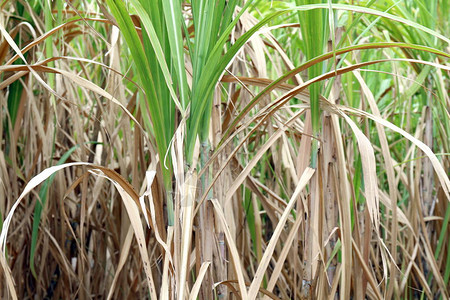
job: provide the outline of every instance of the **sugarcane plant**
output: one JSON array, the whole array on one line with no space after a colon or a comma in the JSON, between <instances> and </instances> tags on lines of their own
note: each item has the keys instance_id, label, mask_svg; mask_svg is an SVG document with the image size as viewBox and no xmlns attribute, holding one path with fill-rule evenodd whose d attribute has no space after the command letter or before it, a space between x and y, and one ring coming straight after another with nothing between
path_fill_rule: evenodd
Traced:
<instances>
[{"instance_id":1,"label":"sugarcane plant","mask_svg":"<svg viewBox=\"0 0 450 300\"><path fill-rule=\"evenodd\" d=\"M450 271L450 220L449 139L450 128L448 6L444 1L350 1L176 0L36 1L4 3L0 25L1 97L0 200L0 296L14 298L43 297L186 299L262 299L335 299L448 298ZM43 181L39 193L32 193Z\"/></svg>"}]
</instances>

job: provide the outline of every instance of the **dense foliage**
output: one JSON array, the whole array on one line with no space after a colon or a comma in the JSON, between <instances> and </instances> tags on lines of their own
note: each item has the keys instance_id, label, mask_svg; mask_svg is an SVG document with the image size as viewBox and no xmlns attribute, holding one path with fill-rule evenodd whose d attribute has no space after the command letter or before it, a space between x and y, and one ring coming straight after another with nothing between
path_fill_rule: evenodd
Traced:
<instances>
[{"instance_id":1,"label":"dense foliage","mask_svg":"<svg viewBox=\"0 0 450 300\"><path fill-rule=\"evenodd\" d=\"M223 299L449 299L450 284L450 179L450 83L450 7L446 0L376 1L157 0L51 1L3 1L0 16L0 298L5 299Z\"/></svg>"}]
</instances>

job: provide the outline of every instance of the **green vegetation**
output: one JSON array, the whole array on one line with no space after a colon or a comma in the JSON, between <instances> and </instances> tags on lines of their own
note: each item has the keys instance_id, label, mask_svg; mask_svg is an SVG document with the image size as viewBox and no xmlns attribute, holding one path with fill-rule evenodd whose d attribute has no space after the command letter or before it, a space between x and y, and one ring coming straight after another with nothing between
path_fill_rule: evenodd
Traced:
<instances>
[{"instance_id":1,"label":"green vegetation","mask_svg":"<svg viewBox=\"0 0 450 300\"><path fill-rule=\"evenodd\" d=\"M3 1L0 22L0 250L0 298L9 299L309 299L449 299L450 284L450 136L450 23L450 8L445 0L377 1L161 0L49 1Z\"/></svg>"}]
</instances>

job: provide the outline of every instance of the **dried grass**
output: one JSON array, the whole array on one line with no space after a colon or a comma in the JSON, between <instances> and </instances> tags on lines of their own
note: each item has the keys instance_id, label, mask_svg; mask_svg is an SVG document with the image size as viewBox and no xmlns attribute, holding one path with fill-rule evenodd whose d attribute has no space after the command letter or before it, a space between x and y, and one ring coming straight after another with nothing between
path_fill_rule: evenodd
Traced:
<instances>
[{"instance_id":1,"label":"dried grass","mask_svg":"<svg viewBox=\"0 0 450 300\"><path fill-rule=\"evenodd\" d=\"M108 9L93 2L72 2L65 7L60 2L4 2L0 19L0 127L2 134L0 149L0 298L5 299L159 299L351 299L449 299L450 277L450 188L449 39L448 8L444 0L397 3L369 1L355 6L331 1L309 4L304 1L260 1L254 6L235 1L190 1L181 5L176 1L131 2L132 7L110 0ZM309 17L321 14L326 26L317 31ZM314 42L322 32L321 42L306 45L305 37Z\"/></svg>"}]
</instances>

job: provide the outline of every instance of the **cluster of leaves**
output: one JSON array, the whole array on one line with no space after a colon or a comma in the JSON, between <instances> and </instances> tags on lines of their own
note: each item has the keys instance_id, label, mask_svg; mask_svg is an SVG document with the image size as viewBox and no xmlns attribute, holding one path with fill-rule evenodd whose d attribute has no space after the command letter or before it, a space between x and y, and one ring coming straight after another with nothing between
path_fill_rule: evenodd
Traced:
<instances>
[{"instance_id":1,"label":"cluster of leaves","mask_svg":"<svg viewBox=\"0 0 450 300\"><path fill-rule=\"evenodd\" d=\"M335 298L448 298L450 271L450 182L448 174L450 169L449 22L450 9L445 0L385 1L296 1L180 0L34 1L5 1L0 20L0 130L2 137L0 148L0 298L90 298L213 299L224 295L244 299Z\"/></svg>"}]
</instances>

